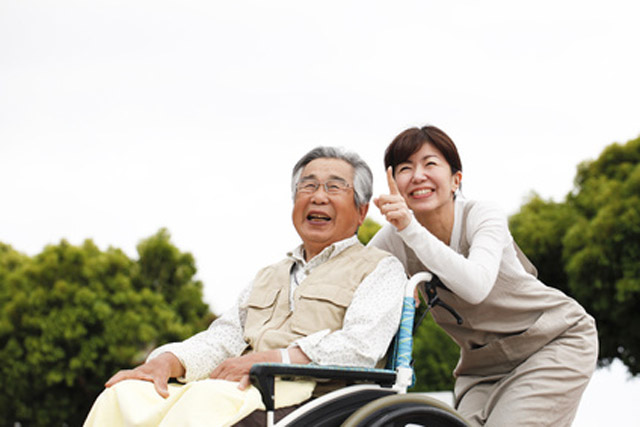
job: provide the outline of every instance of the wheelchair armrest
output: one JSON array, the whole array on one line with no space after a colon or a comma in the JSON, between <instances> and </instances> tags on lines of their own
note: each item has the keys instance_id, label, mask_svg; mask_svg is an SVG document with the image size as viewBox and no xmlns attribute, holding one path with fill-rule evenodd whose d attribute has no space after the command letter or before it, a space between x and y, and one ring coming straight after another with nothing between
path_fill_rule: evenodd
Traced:
<instances>
[{"instance_id":1,"label":"wheelchair armrest","mask_svg":"<svg viewBox=\"0 0 640 427\"><path fill-rule=\"evenodd\" d=\"M254 385L260 392L267 411L272 411L274 408L274 380L276 376L297 377L302 377L318 379L336 379L350 381L359 381L379 384L382 386L391 386L395 383L396 375L395 371L383 369L361 368L334 366L306 365L294 364L269 363L261 363L253 365L250 371L251 380Z\"/></svg>"}]
</instances>

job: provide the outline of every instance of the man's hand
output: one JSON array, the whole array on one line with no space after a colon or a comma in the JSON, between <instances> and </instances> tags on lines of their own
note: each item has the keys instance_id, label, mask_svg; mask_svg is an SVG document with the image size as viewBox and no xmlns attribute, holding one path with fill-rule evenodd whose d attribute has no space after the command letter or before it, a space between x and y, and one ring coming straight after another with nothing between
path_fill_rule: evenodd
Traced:
<instances>
[{"instance_id":1,"label":"man's hand","mask_svg":"<svg viewBox=\"0 0 640 427\"><path fill-rule=\"evenodd\" d=\"M407 227L410 223L412 218L412 214L400 192L393 176L392 167L387 168L387 179L389 190L389 194L378 196L380 197L374 199L374 203L379 209L382 215L384 215L386 219L400 231Z\"/></svg>"},{"instance_id":2,"label":"man's hand","mask_svg":"<svg viewBox=\"0 0 640 427\"><path fill-rule=\"evenodd\" d=\"M267 351L252 353L238 357L227 359L212 371L209 378L216 379L222 379L230 381L239 381L238 389L242 390L246 389L250 384L249 372L253 364L267 362L279 363L282 361L281 357L280 350L271 350ZM292 363L303 364L307 364L311 361L299 347L293 347L288 349L290 357Z\"/></svg>"},{"instance_id":3,"label":"man's hand","mask_svg":"<svg viewBox=\"0 0 640 427\"><path fill-rule=\"evenodd\" d=\"M108 380L105 386L110 387L123 380L132 379L148 381L153 383L155 388L159 395L166 399L169 395L168 388L168 382L171 377L177 378L185 375L185 370L178 358L171 353L167 352L162 354L148 362L131 370L121 370Z\"/></svg>"},{"instance_id":4,"label":"man's hand","mask_svg":"<svg viewBox=\"0 0 640 427\"><path fill-rule=\"evenodd\" d=\"M250 386L249 372L253 364L265 362L280 362L280 355L278 350L271 350L262 352L252 353L238 357L230 358L223 362L214 369L210 375L211 379L220 379L239 382L238 389L243 390Z\"/></svg>"}]
</instances>

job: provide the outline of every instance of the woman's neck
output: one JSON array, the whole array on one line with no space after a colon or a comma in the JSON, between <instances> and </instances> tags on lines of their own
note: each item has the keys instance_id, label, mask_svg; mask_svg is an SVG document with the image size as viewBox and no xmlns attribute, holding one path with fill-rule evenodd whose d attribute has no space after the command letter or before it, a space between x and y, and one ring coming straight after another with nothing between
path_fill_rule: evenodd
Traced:
<instances>
[{"instance_id":1,"label":"woman's neck","mask_svg":"<svg viewBox=\"0 0 640 427\"><path fill-rule=\"evenodd\" d=\"M455 207L455 203L452 199L451 203L448 203L435 211L423 212L414 214L419 223L423 226L436 237L447 245L449 245L454 223Z\"/></svg>"}]
</instances>

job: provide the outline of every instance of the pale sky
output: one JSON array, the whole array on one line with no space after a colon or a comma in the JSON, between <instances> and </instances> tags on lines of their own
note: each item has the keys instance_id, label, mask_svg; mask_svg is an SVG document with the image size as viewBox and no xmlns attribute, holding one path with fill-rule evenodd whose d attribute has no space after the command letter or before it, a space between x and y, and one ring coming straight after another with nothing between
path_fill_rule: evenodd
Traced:
<instances>
[{"instance_id":1,"label":"pale sky","mask_svg":"<svg viewBox=\"0 0 640 427\"><path fill-rule=\"evenodd\" d=\"M395 135L409 126L429 124L439 126L456 141L463 161L463 189L467 198L497 200L509 214L515 213L531 190L558 201L571 190L577 164L596 157L611 142L625 142L640 135L640 25L640 4L634 1L458 1L232 1L56 1L0 0L0 177L1 183L0 240L31 256L64 237L75 245L90 237L100 248L120 247L134 258L136 243L167 226L177 247L195 255L207 302L217 314L228 308L259 268L277 260L300 242L290 222L289 171L298 158L316 145L337 145L359 152L375 171L375 195L385 190L382 152ZM612 419L590 414L576 421L575 426L600 426ZM621 401L613 390L602 397L601 412ZM383 221L372 206L371 217Z\"/></svg>"}]
</instances>

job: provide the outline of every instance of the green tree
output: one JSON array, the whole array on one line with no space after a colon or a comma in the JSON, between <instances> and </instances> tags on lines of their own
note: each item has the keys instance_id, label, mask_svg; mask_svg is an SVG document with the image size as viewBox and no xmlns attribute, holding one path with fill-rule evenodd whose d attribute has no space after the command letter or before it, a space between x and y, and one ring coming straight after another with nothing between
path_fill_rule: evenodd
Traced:
<instances>
[{"instance_id":1,"label":"green tree","mask_svg":"<svg viewBox=\"0 0 640 427\"><path fill-rule=\"evenodd\" d=\"M195 326L197 330L202 330L209 326L214 317L209 311L208 305L202 301L202 282L194 279L197 269L192 254L182 252L170 242L170 235L166 229L161 229L154 235L140 242L137 247L139 258L137 263L138 269L134 282L137 289L150 289L155 292L162 294L173 310L179 317L182 323Z\"/></svg>"},{"instance_id":2,"label":"green tree","mask_svg":"<svg viewBox=\"0 0 640 427\"><path fill-rule=\"evenodd\" d=\"M377 233L382 226L376 222L367 216L358 230L358 238L360 242L366 245L373 237Z\"/></svg>"},{"instance_id":3,"label":"green tree","mask_svg":"<svg viewBox=\"0 0 640 427\"><path fill-rule=\"evenodd\" d=\"M625 144L613 144L607 147L596 160L584 162L578 166L573 191L560 203L533 198L509 221L516 241L539 268L541 279L550 285L558 287L575 298L597 319L600 343L600 362L606 365L616 358L620 358L634 375L640 373L640 310L640 201L640 137Z\"/></svg>"},{"instance_id":4,"label":"green tree","mask_svg":"<svg viewBox=\"0 0 640 427\"><path fill-rule=\"evenodd\" d=\"M80 246L74 246L63 240L59 244L47 246L40 254L30 257L18 253L7 245L0 244L0 360L0 412L8 426L17 421L25 425L81 425L92 403L103 388L104 381L119 369L134 366L142 362L151 348L167 341L182 340L200 330L212 317L202 300L201 283L193 279L195 268L190 254L181 254L170 242L166 229L139 244L140 260L131 260L120 250L111 248L102 252L89 239ZM159 263L153 258L161 254L173 254Z\"/></svg>"},{"instance_id":5,"label":"green tree","mask_svg":"<svg viewBox=\"0 0 640 427\"><path fill-rule=\"evenodd\" d=\"M453 390L454 384L453 371L457 363L460 353L459 347L433 319L429 313L415 333L413 350L414 366L416 381L412 391L420 392Z\"/></svg>"},{"instance_id":6,"label":"green tree","mask_svg":"<svg viewBox=\"0 0 640 427\"><path fill-rule=\"evenodd\" d=\"M538 277L544 283L558 288L571 295L571 291L568 287L568 279L562 261L564 248L562 242L567 229L573 225L578 217L577 211L571 206L565 203L556 203L552 201L543 200L539 195L532 193L529 199L520 209L519 213L510 218L510 228L518 244L532 261L534 265L539 266Z\"/></svg>"},{"instance_id":7,"label":"green tree","mask_svg":"<svg viewBox=\"0 0 640 427\"><path fill-rule=\"evenodd\" d=\"M452 390L454 382L452 374L459 356L459 347L435 322L429 313L414 334L413 356L414 362L414 369L416 381L412 391L431 391ZM370 218L366 218L358 232L358 239L366 245L382 226ZM416 315L420 316L424 307L424 303Z\"/></svg>"}]
</instances>

